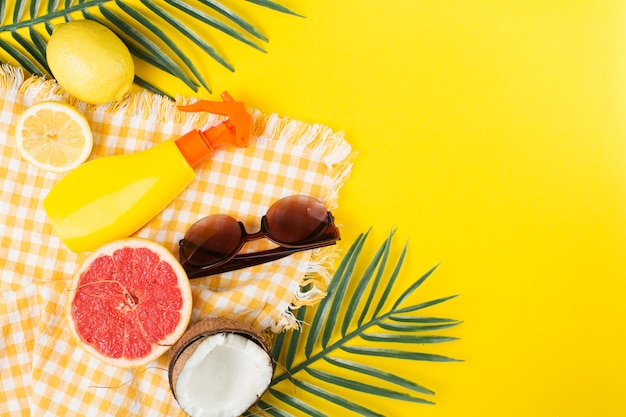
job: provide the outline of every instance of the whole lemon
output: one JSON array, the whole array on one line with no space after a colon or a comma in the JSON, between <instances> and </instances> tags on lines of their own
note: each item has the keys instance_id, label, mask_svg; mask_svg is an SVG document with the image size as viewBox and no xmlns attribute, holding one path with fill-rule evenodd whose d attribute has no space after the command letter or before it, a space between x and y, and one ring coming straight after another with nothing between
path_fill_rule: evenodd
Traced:
<instances>
[{"instance_id":1,"label":"whole lemon","mask_svg":"<svg viewBox=\"0 0 626 417\"><path fill-rule=\"evenodd\" d=\"M127 47L115 33L100 23L90 20L76 20L56 25L47 44L46 56L51 73L57 81L68 93L82 101L93 104L100 104L122 99L131 89L134 78L134 66L131 55Z\"/></svg>"}]
</instances>

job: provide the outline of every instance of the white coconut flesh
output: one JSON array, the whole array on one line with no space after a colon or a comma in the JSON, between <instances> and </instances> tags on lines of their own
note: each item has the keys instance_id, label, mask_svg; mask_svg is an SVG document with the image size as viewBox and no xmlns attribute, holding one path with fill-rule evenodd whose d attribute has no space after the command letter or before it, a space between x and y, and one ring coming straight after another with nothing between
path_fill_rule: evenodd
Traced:
<instances>
[{"instance_id":1,"label":"white coconut flesh","mask_svg":"<svg viewBox=\"0 0 626 417\"><path fill-rule=\"evenodd\" d=\"M224 417L239 416L255 403L268 387L273 376L273 365L270 355L258 344L247 337L234 333L218 333L202 339L185 363L175 383L176 398L181 408L189 415L195 417Z\"/></svg>"}]
</instances>

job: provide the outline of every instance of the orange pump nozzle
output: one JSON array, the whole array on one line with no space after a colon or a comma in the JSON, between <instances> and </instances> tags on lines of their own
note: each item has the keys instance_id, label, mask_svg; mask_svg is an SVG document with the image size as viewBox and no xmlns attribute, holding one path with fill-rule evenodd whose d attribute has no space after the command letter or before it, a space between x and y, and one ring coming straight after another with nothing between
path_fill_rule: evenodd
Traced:
<instances>
[{"instance_id":1,"label":"orange pump nozzle","mask_svg":"<svg viewBox=\"0 0 626 417\"><path fill-rule=\"evenodd\" d=\"M252 126L252 117L247 111L244 102L235 102L226 90L221 95L223 102L201 100L188 106L178 106L179 110L191 112L207 112L227 116L227 120L218 125L204 131L194 130L187 133L176 140L176 144L189 164L194 166L213 153L213 149L217 146L230 144L239 147L248 147Z\"/></svg>"}]
</instances>

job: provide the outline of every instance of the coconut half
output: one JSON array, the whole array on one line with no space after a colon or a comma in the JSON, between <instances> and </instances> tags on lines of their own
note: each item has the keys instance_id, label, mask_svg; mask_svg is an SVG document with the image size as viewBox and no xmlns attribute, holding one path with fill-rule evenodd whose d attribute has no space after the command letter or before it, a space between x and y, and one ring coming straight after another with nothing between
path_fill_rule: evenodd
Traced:
<instances>
[{"instance_id":1,"label":"coconut half","mask_svg":"<svg viewBox=\"0 0 626 417\"><path fill-rule=\"evenodd\" d=\"M238 417L256 403L269 386L274 372L274 363L271 357L269 344L259 333L245 323L225 318L212 318L195 323L188 329L170 351L169 381L172 392L181 408L191 417Z\"/></svg>"}]
</instances>

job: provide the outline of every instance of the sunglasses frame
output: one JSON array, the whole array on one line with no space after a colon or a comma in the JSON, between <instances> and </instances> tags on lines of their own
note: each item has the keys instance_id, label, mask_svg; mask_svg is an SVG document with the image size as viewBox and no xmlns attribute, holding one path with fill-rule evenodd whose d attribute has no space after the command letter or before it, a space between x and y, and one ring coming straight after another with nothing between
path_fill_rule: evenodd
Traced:
<instances>
[{"instance_id":1,"label":"sunglasses frame","mask_svg":"<svg viewBox=\"0 0 626 417\"><path fill-rule=\"evenodd\" d=\"M237 221L242 233L238 245L223 259L207 265L196 265L189 261L184 253L184 247L187 241L183 238L179 242L179 255L180 261L187 274L189 279L199 278L245 268L277 260L298 252L333 245L340 239L340 231L334 223L334 217L331 212L327 210L327 224L320 225L323 230L318 237L297 243L289 243L280 241L272 237L268 229L267 218L264 214L261 219L261 227L259 231L251 234L247 232L244 225L241 221ZM251 253L238 254L246 242L265 238L280 246L272 249Z\"/></svg>"}]
</instances>

